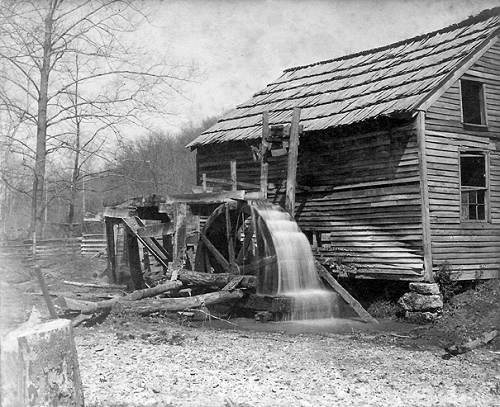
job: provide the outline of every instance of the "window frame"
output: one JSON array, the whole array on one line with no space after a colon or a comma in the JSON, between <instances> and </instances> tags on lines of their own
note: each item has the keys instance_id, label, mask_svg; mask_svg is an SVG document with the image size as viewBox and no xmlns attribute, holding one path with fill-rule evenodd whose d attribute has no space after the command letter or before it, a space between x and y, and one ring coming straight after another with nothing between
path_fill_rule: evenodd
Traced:
<instances>
[{"instance_id":1,"label":"window frame","mask_svg":"<svg viewBox=\"0 0 500 407\"><path fill-rule=\"evenodd\" d=\"M473 130L484 130L488 128L488 119L487 104L485 88L485 84L482 80L474 78L466 77L468 78L462 78L458 81L459 87L460 114L462 125L466 128ZM480 104L481 120L481 124L465 122L464 119L462 88L462 81L475 82L481 84L480 95Z\"/></svg>"},{"instance_id":2,"label":"window frame","mask_svg":"<svg viewBox=\"0 0 500 407\"><path fill-rule=\"evenodd\" d=\"M473 149L464 149L459 151L458 160L458 171L459 191L460 223L491 223L490 186L490 152L485 150ZM485 187L478 187L462 186L462 171L461 158L465 155L475 156L481 155L484 157L485 173ZM465 218L464 215L462 200L462 192L478 191L479 190L484 190L484 219L475 219Z\"/></svg>"}]
</instances>

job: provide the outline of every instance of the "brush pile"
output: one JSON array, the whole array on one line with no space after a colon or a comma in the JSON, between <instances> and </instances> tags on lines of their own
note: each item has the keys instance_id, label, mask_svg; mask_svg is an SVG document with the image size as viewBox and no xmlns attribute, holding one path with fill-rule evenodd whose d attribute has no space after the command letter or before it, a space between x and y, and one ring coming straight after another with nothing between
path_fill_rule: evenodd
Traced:
<instances>
[{"instance_id":1,"label":"brush pile","mask_svg":"<svg viewBox=\"0 0 500 407\"><path fill-rule=\"evenodd\" d=\"M245 289L255 289L256 281L255 276L238 275L227 273L209 274L180 269L167 274L168 280L161 282L155 286L126 293L117 286L103 284L98 287L94 284L92 288L96 290L102 288L108 291L114 290L116 294L112 294L103 299L100 295L84 298L73 298L65 296L59 296L56 300L56 307L60 316L74 318L74 325L85 324L90 324L103 319L114 310L130 310L140 315L165 312L181 312L200 308L205 309L206 306L223 303L231 303L243 298ZM70 285L76 283L66 281L65 283Z\"/></svg>"}]
</instances>

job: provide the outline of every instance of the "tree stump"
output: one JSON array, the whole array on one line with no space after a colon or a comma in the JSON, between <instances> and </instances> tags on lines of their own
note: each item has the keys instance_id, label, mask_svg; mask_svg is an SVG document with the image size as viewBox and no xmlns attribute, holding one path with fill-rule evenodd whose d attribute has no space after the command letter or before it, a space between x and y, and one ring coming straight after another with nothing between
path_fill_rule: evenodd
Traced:
<instances>
[{"instance_id":1,"label":"tree stump","mask_svg":"<svg viewBox=\"0 0 500 407\"><path fill-rule=\"evenodd\" d=\"M84 407L84 401L76 348L74 341L71 320L60 319L34 325L24 325L6 335L0 343L0 407L29 406L61 406Z\"/></svg>"}]
</instances>

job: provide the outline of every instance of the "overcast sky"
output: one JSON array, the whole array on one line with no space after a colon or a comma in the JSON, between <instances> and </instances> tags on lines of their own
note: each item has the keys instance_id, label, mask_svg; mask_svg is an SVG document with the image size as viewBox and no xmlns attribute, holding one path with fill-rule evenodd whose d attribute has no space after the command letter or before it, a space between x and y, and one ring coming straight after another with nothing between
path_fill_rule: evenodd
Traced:
<instances>
[{"instance_id":1,"label":"overcast sky","mask_svg":"<svg viewBox=\"0 0 500 407\"><path fill-rule=\"evenodd\" d=\"M157 125L174 132L182 125L191 121L196 124L209 115L219 115L246 100L253 94L278 77L284 68L333 58L387 44L444 27L464 19L485 9L500 6L500 0L312 0L242 0L238 1L220 0L205 1L188 0L170 1L150 0L155 12L150 25L143 28L137 37L140 43L154 51L160 49L168 54L175 62L196 64L200 70L196 81L186 88L186 100L174 101L178 117Z\"/></svg>"}]
</instances>

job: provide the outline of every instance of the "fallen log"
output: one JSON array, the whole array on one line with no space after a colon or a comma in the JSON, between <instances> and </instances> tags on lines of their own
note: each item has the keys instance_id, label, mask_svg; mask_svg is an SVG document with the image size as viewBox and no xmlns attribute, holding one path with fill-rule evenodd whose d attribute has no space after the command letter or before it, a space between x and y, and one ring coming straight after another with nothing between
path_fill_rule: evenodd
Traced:
<instances>
[{"instance_id":1,"label":"fallen log","mask_svg":"<svg viewBox=\"0 0 500 407\"><path fill-rule=\"evenodd\" d=\"M469 341L463 344L459 344L450 346L444 349L450 354L454 356L468 352L474 349L482 346L487 344L493 340L498 334L497 329L492 331L488 332L473 340L469 340Z\"/></svg>"},{"instance_id":2,"label":"fallen log","mask_svg":"<svg viewBox=\"0 0 500 407\"><path fill-rule=\"evenodd\" d=\"M72 281L63 280L63 284L75 286L79 287L98 288L107 289L111 289L126 290L128 286L124 285L108 284L87 283Z\"/></svg>"},{"instance_id":3,"label":"fallen log","mask_svg":"<svg viewBox=\"0 0 500 407\"><path fill-rule=\"evenodd\" d=\"M239 287L248 288L255 288L257 279L256 276L250 275L243 275L239 276L231 273L214 273L214 274L192 271L183 269L179 269L177 272L177 280L187 285L204 286L220 288L224 288L234 277L241 277L241 280L238 285ZM170 278L172 276L173 272L168 272L166 277Z\"/></svg>"},{"instance_id":4,"label":"fallen log","mask_svg":"<svg viewBox=\"0 0 500 407\"><path fill-rule=\"evenodd\" d=\"M232 291L220 291L203 294L191 297L152 299L145 299L138 302L121 303L129 309L134 311L142 315L145 315L157 312L168 312L180 311L227 302L240 299L244 296L243 291L239 290Z\"/></svg>"},{"instance_id":5,"label":"fallen log","mask_svg":"<svg viewBox=\"0 0 500 407\"><path fill-rule=\"evenodd\" d=\"M60 297L62 305L66 310L75 311L79 311L82 313L94 313L103 310L112 308L116 303L126 303L135 301L154 296L163 293L176 290L182 287L182 281L168 281L164 283L154 287L135 291L130 294L121 297L117 297L107 300L99 301L95 302L79 300L72 298L64 297Z\"/></svg>"}]
</instances>

